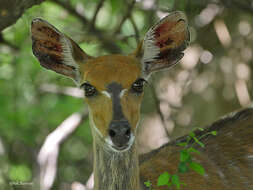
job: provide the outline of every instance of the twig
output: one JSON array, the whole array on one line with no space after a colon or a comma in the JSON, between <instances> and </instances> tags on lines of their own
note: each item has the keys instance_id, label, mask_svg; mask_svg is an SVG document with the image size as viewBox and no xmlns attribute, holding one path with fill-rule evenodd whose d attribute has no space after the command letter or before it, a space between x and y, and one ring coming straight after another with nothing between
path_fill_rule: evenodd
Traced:
<instances>
[{"instance_id":1,"label":"twig","mask_svg":"<svg viewBox=\"0 0 253 190\"><path fill-rule=\"evenodd\" d=\"M138 45L140 41L140 37L138 29L136 24L132 16L130 16L130 21L134 29L135 33L136 44L137 43Z\"/></svg>"},{"instance_id":2,"label":"twig","mask_svg":"<svg viewBox=\"0 0 253 190\"><path fill-rule=\"evenodd\" d=\"M101 42L102 46L107 49L112 53L120 53L121 51L121 49L114 43L113 42L112 38L114 37L105 35L105 31L100 30L94 27L93 28L89 28L88 32L93 35L97 37ZM71 14L78 18L83 25L85 26L89 26L90 24L90 23L84 16L80 14L73 8L67 3L63 2L59 0L52 0L50 1L54 2L65 9Z\"/></svg>"},{"instance_id":3,"label":"twig","mask_svg":"<svg viewBox=\"0 0 253 190\"><path fill-rule=\"evenodd\" d=\"M89 21L82 15L79 13L72 7L71 6L68 2L69 1L65 2L64 2L60 0L52 0L52 2L54 2L60 6L65 9L71 14L76 17L80 20L81 20L81 21L84 25L88 24Z\"/></svg>"},{"instance_id":4,"label":"twig","mask_svg":"<svg viewBox=\"0 0 253 190\"><path fill-rule=\"evenodd\" d=\"M105 0L100 0L100 1L97 6L94 14L90 24L90 29L94 29L94 28L96 21L97 16L99 11L102 7L104 3Z\"/></svg>"},{"instance_id":5,"label":"twig","mask_svg":"<svg viewBox=\"0 0 253 190\"><path fill-rule=\"evenodd\" d=\"M133 1L128 5L126 14L124 15L119 25L115 31L114 34L118 34L120 31L122 27L122 26L127 19L131 16L131 13L136 1L135 0L131 0Z\"/></svg>"},{"instance_id":6,"label":"twig","mask_svg":"<svg viewBox=\"0 0 253 190\"><path fill-rule=\"evenodd\" d=\"M149 87L150 87L152 95L154 99L155 103L155 107L157 112L160 117L161 120L167 136L170 137L170 136L166 127L165 119L162 112L161 113L160 104L160 100L158 98L154 87L152 83Z\"/></svg>"},{"instance_id":7,"label":"twig","mask_svg":"<svg viewBox=\"0 0 253 190\"><path fill-rule=\"evenodd\" d=\"M82 122L84 120L88 117L88 110L84 110L84 112L82 113L75 113L71 115L60 124L53 132L48 135L38 155L37 161L38 161L40 168L40 182L41 190L49 190L52 186L56 176L57 168L57 160L60 146L65 139L75 131L75 130Z\"/></svg>"}]
</instances>

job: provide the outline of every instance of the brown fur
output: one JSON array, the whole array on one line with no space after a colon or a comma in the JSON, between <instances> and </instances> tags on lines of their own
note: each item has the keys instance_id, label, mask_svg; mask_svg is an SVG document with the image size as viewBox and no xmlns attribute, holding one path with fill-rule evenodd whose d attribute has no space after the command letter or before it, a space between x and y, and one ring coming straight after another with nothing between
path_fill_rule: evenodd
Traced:
<instances>
[{"instance_id":1,"label":"brown fur","mask_svg":"<svg viewBox=\"0 0 253 190\"><path fill-rule=\"evenodd\" d=\"M81 67L82 72L83 70L83 78L82 76L83 81L87 81L88 82L94 86L100 91L105 90L107 85L113 82L115 82L122 85L122 88L126 88L129 89L134 81L140 76L141 72L139 61L133 57L121 55L105 55L107 56L102 56L89 60L85 65L84 63Z\"/></svg>"},{"instance_id":2,"label":"brown fur","mask_svg":"<svg viewBox=\"0 0 253 190\"><path fill-rule=\"evenodd\" d=\"M198 190L202 189L209 190L253 190L253 113L253 109L249 108L229 116L218 121L206 128L205 132L198 132L197 136L201 136L209 131L215 130L218 132L217 136L207 135L202 141L206 146L202 148L195 146L202 153L199 155L194 155L196 162L202 164L206 171L206 175L202 176L192 171L188 173L180 175L180 179L188 186L182 186L181 190ZM141 158L140 175L142 180L145 181L150 180L152 183L154 188L158 190L164 190L170 188L156 186L159 175L165 171L173 174L177 172L177 168L179 160L180 152L181 147L176 146L177 143L185 141L187 137L181 137L181 138L164 146L157 150L146 155Z\"/></svg>"},{"instance_id":3,"label":"brown fur","mask_svg":"<svg viewBox=\"0 0 253 190\"><path fill-rule=\"evenodd\" d=\"M47 22L41 19L33 19L31 30L32 34L32 39L33 43L32 46L33 52L40 62L41 65L46 68L54 71L60 74L62 74L76 80L77 76L76 75L77 67L72 66L64 63L63 45L61 41L62 38L65 38L69 40L71 44L71 49L73 49L73 54L71 55L76 62L77 65L83 64L87 60L93 58L85 54L75 42L60 32L53 26Z\"/></svg>"},{"instance_id":4,"label":"brown fur","mask_svg":"<svg viewBox=\"0 0 253 190\"><path fill-rule=\"evenodd\" d=\"M145 61L145 57L143 55L146 49L153 45L146 46L147 41L154 41L153 49L159 48L159 53L155 56L153 61L146 60L143 64L143 74L148 76L150 73L167 68L169 68L177 63L183 56L183 50L185 50L189 43L190 39L190 34L188 28L188 24L186 16L181 12L177 11L170 14L162 19L155 25L149 30L148 34L149 38L141 42L137 49L133 54L137 57L144 57Z\"/></svg>"},{"instance_id":5,"label":"brown fur","mask_svg":"<svg viewBox=\"0 0 253 190\"><path fill-rule=\"evenodd\" d=\"M139 179L138 154L135 141L128 151L122 152L118 152L109 147L106 141L108 134L109 125L113 118L113 103L111 98L102 91L106 91L109 84L116 83L121 89L125 90L123 95L117 103L120 102L121 106L119 106L124 116L130 124L132 134L136 137L136 130L140 115L140 107L143 93L139 94L131 92L131 85L140 77L145 77L153 71L169 67L175 64L183 55L182 51L186 48L189 40L189 33L187 27L187 21L183 13L179 12L175 12L165 18L152 28L154 31L154 49L160 48L153 56L152 51L147 51L147 58L151 52L150 59L156 61L147 63L142 61L142 44L145 44L145 39L138 47L136 52L128 56L118 55L110 55L94 58L84 53L75 42L60 32L49 23L40 19L33 19L32 27L33 52L40 62L43 67L72 78L80 85L85 82L90 84L96 88L97 92L95 96L85 98L90 111L90 119L94 142L94 155L95 161L94 166L95 186L95 190L138 190L140 187ZM159 164L159 160L153 160L154 164Z\"/></svg>"},{"instance_id":6,"label":"brown fur","mask_svg":"<svg viewBox=\"0 0 253 190\"><path fill-rule=\"evenodd\" d=\"M94 59L88 61L82 68L84 70L83 77L83 81L89 82L92 85L100 92L95 97L85 99L88 104L93 117L94 123L104 137L107 137L109 124L112 119L112 100L103 94L101 92L106 90L106 87L111 83L116 82L121 85L123 89L127 89L130 90L133 82L139 77L140 73L140 68L137 60L129 56L116 55L112 55L108 56L104 56ZM122 110L125 116L131 124L133 133L135 130L139 117L140 104L142 99L142 95L140 96L134 94L127 91L122 99L121 97Z\"/></svg>"},{"instance_id":7,"label":"brown fur","mask_svg":"<svg viewBox=\"0 0 253 190\"><path fill-rule=\"evenodd\" d=\"M119 153L107 148L100 140L99 137L95 138L93 142L95 154L94 155L94 175L95 185L94 190L139 190L140 186L139 177L138 155L135 143L128 151Z\"/></svg>"},{"instance_id":8,"label":"brown fur","mask_svg":"<svg viewBox=\"0 0 253 190\"><path fill-rule=\"evenodd\" d=\"M121 101L122 106L124 114L132 127L132 130L135 134L136 136L136 130L138 122L140 118L140 108L141 104L140 104L142 100L143 94L139 95L134 94L127 92L123 97Z\"/></svg>"},{"instance_id":9,"label":"brown fur","mask_svg":"<svg viewBox=\"0 0 253 190\"><path fill-rule=\"evenodd\" d=\"M145 189L143 182L149 180L152 182L154 188L158 190L165 189L167 187L156 187L158 176L165 171L172 173L176 173L181 147L177 147L175 143L185 141L186 137L180 138L146 155L140 157L141 163L139 167L138 151L136 147L136 141L129 149L124 152L117 152L110 147L105 140L108 136L108 132L109 124L112 119L113 112L112 99L101 93L112 83L116 83L122 88L127 90L124 95L120 100L123 114L130 124L132 133L136 135L136 129L140 114L140 106L143 94L138 95L131 92L131 87L135 80L141 77L149 75L151 72L170 67L183 57L182 51L188 46L189 38L189 33L186 19L183 13L176 12L163 19L151 29L151 38L142 42L134 53L128 56L118 55L101 56L97 58L93 58L84 53L79 46L47 22L40 19L34 19L32 27L33 52L40 62L43 67L53 70L59 73L72 78L78 82L87 82L94 86L97 90L97 94L93 97L86 98L90 111L90 120L94 140L93 144L94 148L94 164L95 190L139 190L141 187ZM180 174L180 178L187 186L182 186L181 190L253 190L253 109L247 109L221 120L206 128L204 132L197 133L198 137L209 131L218 130L218 136L206 136L202 141L206 146L203 150L195 146L202 153L199 155L195 155L194 159L198 162L203 165L206 170L206 174L202 176L194 172L184 174ZM153 49L158 50L153 56L152 49L148 51L147 60L153 60L146 62L142 61L143 47L150 40L154 42Z\"/></svg>"}]
</instances>

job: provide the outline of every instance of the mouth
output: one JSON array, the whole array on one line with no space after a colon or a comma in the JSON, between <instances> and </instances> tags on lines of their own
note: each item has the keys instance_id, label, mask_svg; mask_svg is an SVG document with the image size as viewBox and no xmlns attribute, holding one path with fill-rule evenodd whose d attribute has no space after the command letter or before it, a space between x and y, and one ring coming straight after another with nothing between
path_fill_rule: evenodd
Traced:
<instances>
[{"instance_id":1,"label":"mouth","mask_svg":"<svg viewBox=\"0 0 253 190\"><path fill-rule=\"evenodd\" d=\"M114 145L110 146L114 149L116 149L118 151L124 151L128 150L131 146L130 145L126 145L119 147Z\"/></svg>"}]
</instances>

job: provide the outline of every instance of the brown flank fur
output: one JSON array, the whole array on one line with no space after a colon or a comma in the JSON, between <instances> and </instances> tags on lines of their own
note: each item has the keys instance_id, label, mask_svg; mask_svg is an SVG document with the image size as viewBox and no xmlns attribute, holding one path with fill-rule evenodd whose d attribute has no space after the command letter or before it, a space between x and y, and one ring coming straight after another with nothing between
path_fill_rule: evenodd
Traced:
<instances>
[{"instance_id":1,"label":"brown flank fur","mask_svg":"<svg viewBox=\"0 0 253 190\"><path fill-rule=\"evenodd\" d=\"M202 189L209 190L253 190L253 111L252 107L241 111L233 115L230 115L220 120L209 126L202 132L196 132L197 136L201 136L209 131L216 130L217 132L217 136L208 135L204 139L200 140L205 144L205 148L201 148L198 146L194 146L202 153L199 155L195 154L194 157L196 162L200 163L206 169L206 175L202 176L192 171L188 173L180 175L180 179L188 186L181 186L180 190L198 190ZM158 190L165 190L170 188L156 186L159 175L166 171L172 174L176 173L180 154L181 147L176 146L177 143L186 141L186 136L180 138L175 141L163 146L161 148L141 157L140 175L143 182L149 180L152 182L154 188Z\"/></svg>"}]
</instances>

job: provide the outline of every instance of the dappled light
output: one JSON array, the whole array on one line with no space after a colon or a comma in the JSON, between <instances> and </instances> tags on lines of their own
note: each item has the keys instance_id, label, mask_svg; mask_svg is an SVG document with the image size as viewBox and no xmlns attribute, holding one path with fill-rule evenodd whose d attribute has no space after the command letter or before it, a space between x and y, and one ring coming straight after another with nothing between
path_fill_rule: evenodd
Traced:
<instances>
[{"instance_id":1,"label":"dappled light","mask_svg":"<svg viewBox=\"0 0 253 190\"><path fill-rule=\"evenodd\" d=\"M237 80L235 84L236 93L241 106L246 106L250 104L251 103L249 94L248 89L246 85L246 82L243 80Z\"/></svg>"},{"instance_id":2,"label":"dappled light","mask_svg":"<svg viewBox=\"0 0 253 190\"><path fill-rule=\"evenodd\" d=\"M218 37L218 38L224 47L228 47L230 45L231 41L231 37L230 35L227 27L223 20L216 20L214 23L215 30Z\"/></svg>"},{"instance_id":3,"label":"dappled light","mask_svg":"<svg viewBox=\"0 0 253 190\"><path fill-rule=\"evenodd\" d=\"M42 68L33 55L30 28L31 20L36 17L40 17L48 21L65 34L71 37L88 55L96 57L109 54L129 54L133 52L148 30L152 25L172 11L179 10L185 12L188 20L191 39L190 43L179 63L168 70L157 72L150 77L146 85L144 98L141 109L141 120L138 129L138 144L141 154L155 149L172 140L189 132L193 129L207 125L228 112L252 105L253 88L252 84L253 54L253 8L247 2L236 0L230 2L226 0L209 1L129 0L99 0L95 1L83 0L45 0L44 2L27 10L15 24L10 25L0 32L0 168L4 168L0 175L0 186L7 190L12 187L7 183L21 181L37 184L42 183L46 190L52 189L91 190L94 182L90 177L92 173L92 136L89 125L87 104L83 100L84 92L71 80ZM37 186L26 185L27 188L36 189ZM0 7L0 16L8 13L2 12Z\"/></svg>"},{"instance_id":4,"label":"dappled light","mask_svg":"<svg viewBox=\"0 0 253 190\"><path fill-rule=\"evenodd\" d=\"M222 8L215 4L208 4L200 13L200 14L195 17L195 22L197 27L204 27L206 25L211 23L215 17L219 12Z\"/></svg>"}]
</instances>

